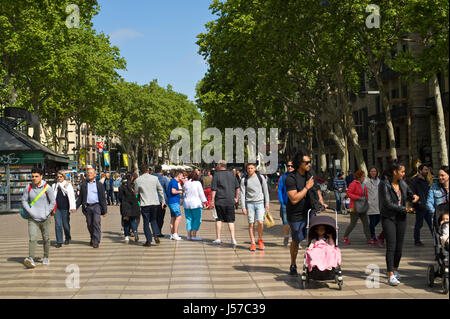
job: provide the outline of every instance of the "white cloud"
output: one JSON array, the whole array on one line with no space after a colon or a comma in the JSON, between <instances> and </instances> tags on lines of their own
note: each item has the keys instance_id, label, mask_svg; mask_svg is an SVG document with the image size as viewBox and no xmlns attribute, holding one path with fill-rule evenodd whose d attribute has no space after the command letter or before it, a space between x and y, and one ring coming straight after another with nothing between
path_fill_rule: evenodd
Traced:
<instances>
[{"instance_id":1,"label":"white cloud","mask_svg":"<svg viewBox=\"0 0 450 319\"><path fill-rule=\"evenodd\" d=\"M110 38L112 42L118 42L129 39L141 38L145 37L143 36L145 35L132 29L118 29L110 34Z\"/></svg>"}]
</instances>

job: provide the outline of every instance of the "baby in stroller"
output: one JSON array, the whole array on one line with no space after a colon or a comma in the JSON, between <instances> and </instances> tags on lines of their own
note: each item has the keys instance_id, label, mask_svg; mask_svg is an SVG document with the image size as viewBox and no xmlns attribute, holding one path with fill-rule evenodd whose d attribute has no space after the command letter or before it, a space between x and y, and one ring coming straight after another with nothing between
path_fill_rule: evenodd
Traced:
<instances>
[{"instance_id":1,"label":"baby in stroller","mask_svg":"<svg viewBox=\"0 0 450 319\"><path fill-rule=\"evenodd\" d=\"M439 217L439 222L441 234L440 238L442 246L448 251L449 249L449 214L448 210L442 213Z\"/></svg>"},{"instance_id":2,"label":"baby in stroller","mask_svg":"<svg viewBox=\"0 0 450 319\"><path fill-rule=\"evenodd\" d=\"M310 272L311 272L314 267L317 267L320 271L329 270L335 268L341 264L341 253L338 247L335 247L335 243L333 239L332 231L329 228L328 230L326 225L315 225L311 230L312 239L307 249L306 254L306 263Z\"/></svg>"}]
</instances>

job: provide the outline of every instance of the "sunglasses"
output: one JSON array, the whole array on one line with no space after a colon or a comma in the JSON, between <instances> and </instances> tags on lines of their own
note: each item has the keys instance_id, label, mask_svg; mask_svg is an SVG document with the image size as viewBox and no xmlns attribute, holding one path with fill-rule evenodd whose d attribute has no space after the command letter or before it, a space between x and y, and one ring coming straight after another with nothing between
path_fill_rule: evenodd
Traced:
<instances>
[{"instance_id":1,"label":"sunglasses","mask_svg":"<svg viewBox=\"0 0 450 319\"><path fill-rule=\"evenodd\" d=\"M305 165L307 165L311 164L311 161L307 161L303 163L305 163Z\"/></svg>"},{"instance_id":2,"label":"sunglasses","mask_svg":"<svg viewBox=\"0 0 450 319\"><path fill-rule=\"evenodd\" d=\"M293 165L287 165L287 167L293 167Z\"/></svg>"}]
</instances>

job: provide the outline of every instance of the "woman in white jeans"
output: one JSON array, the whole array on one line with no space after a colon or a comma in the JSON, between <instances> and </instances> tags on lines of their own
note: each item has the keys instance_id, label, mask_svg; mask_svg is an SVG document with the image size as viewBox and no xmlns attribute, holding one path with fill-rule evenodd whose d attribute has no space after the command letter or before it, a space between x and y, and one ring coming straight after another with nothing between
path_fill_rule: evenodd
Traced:
<instances>
[{"instance_id":1,"label":"woman in white jeans","mask_svg":"<svg viewBox=\"0 0 450 319\"><path fill-rule=\"evenodd\" d=\"M199 229L201 223L202 207L206 208L207 199L204 193L203 187L199 180L198 174L193 170L188 177L188 181L184 183L183 187L184 191L183 205L186 219L186 226L188 235L187 238L189 240L203 240L199 237L197 237L197 233Z\"/></svg>"}]
</instances>

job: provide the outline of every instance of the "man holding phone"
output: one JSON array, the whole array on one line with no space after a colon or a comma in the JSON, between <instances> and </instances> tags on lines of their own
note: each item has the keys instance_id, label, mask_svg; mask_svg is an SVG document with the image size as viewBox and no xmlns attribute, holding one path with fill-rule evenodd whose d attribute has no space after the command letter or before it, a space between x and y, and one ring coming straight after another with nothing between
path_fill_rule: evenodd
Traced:
<instances>
[{"instance_id":1,"label":"man holding phone","mask_svg":"<svg viewBox=\"0 0 450 319\"><path fill-rule=\"evenodd\" d=\"M290 174L286 177L286 189L288 197L287 205L286 209L288 222L291 230L292 240L290 247L291 261L290 270L289 274L294 276L298 275L297 271L296 260L300 243L305 237L305 233L304 232L307 221L307 216L308 210L316 206L319 196L316 197L315 193L317 189L316 187L318 184L310 173L311 167L311 158L300 151L294 156L293 163L295 171ZM324 201L319 198L320 203Z\"/></svg>"}]
</instances>

